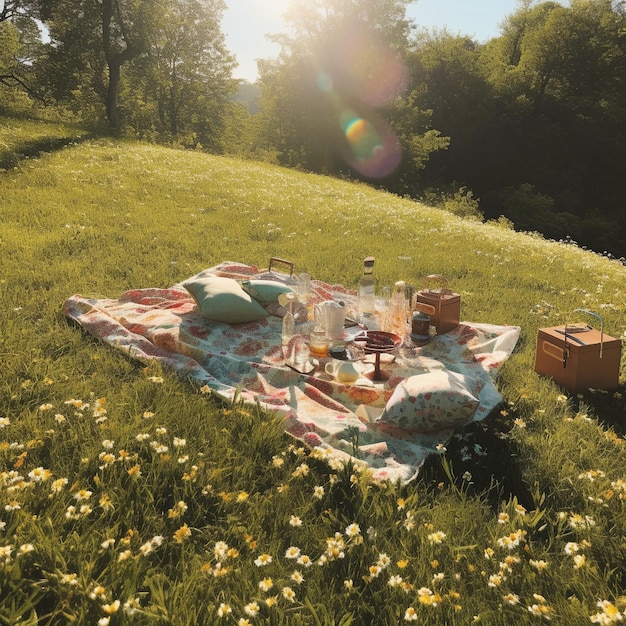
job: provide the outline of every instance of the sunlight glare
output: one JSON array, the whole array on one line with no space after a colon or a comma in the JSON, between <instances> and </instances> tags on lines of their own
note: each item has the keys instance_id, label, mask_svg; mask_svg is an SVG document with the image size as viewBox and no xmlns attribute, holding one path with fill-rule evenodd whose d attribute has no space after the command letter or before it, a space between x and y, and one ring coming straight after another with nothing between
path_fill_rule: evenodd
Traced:
<instances>
[{"instance_id":1,"label":"sunlight glare","mask_svg":"<svg viewBox=\"0 0 626 626\"><path fill-rule=\"evenodd\" d=\"M384 178L396 169L401 159L400 143L390 126L382 117L375 114L375 110L389 104L406 90L408 82L408 71L400 57L373 34L360 31L353 26L341 32L324 52L317 73L317 87L328 96L337 110L339 124L343 132L348 163L363 175L372 178ZM347 105L360 102L358 113L353 106Z\"/></svg>"}]
</instances>

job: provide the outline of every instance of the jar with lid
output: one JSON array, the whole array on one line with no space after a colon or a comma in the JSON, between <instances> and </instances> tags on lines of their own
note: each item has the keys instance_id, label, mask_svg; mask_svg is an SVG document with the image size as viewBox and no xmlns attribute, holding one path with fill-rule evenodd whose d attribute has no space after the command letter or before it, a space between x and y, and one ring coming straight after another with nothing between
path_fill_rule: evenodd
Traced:
<instances>
[{"instance_id":1,"label":"jar with lid","mask_svg":"<svg viewBox=\"0 0 626 626\"><path fill-rule=\"evenodd\" d=\"M417 346L424 346L430 342L430 316L418 310L413 312L411 320L411 341Z\"/></svg>"}]
</instances>

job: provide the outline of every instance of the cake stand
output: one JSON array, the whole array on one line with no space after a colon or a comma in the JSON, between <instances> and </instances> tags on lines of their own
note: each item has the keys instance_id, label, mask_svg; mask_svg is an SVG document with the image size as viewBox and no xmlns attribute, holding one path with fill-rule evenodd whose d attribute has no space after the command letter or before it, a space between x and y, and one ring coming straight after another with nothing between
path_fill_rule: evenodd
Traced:
<instances>
[{"instance_id":1,"label":"cake stand","mask_svg":"<svg viewBox=\"0 0 626 626\"><path fill-rule=\"evenodd\" d=\"M402 338L396 334L384 331L372 330L367 330L355 337L355 341L365 341L365 353L375 354L374 370L364 375L374 382L384 382L389 378L389 374L381 370L380 361L381 354L386 353L390 353L399 348L402 344Z\"/></svg>"}]
</instances>

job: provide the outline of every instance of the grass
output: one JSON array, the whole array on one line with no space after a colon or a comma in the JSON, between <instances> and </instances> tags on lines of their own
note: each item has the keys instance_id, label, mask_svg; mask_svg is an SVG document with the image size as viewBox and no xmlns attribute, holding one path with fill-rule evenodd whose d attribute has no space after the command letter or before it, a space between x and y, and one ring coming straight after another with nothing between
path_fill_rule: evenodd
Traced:
<instances>
[{"instance_id":1,"label":"grass","mask_svg":"<svg viewBox=\"0 0 626 626\"><path fill-rule=\"evenodd\" d=\"M68 143L66 128L41 124L8 141L3 130L3 160L12 164L0 174L0 359L0 624L402 624L533 624L549 619L558 624L613 623L626 608L624 563L626 555L624 400L621 393L589 393L573 398L533 371L537 328L563 323L580 306L602 314L607 332L620 338L624 332L626 269L619 264L571 246L474 222L360 185L256 163L132 143L92 140ZM504 365L498 384L506 403L488 419L457 434L447 452L429 462L416 482L409 485L373 484L359 466L331 467L285 436L276 417L255 407L220 402L158 367L139 364L89 337L63 317L60 305L73 293L114 298L129 288L171 285L225 259L264 266L272 255L293 260L297 270L327 281L356 286L363 256L375 254L378 285L402 278L417 284L429 273L443 274L462 296L462 318L523 327L516 354ZM15 157L36 137L45 137L55 149L27 159ZM403 255L412 259L407 271L396 258Z\"/></svg>"},{"instance_id":2,"label":"grass","mask_svg":"<svg viewBox=\"0 0 626 626\"><path fill-rule=\"evenodd\" d=\"M41 153L59 148L72 141L80 140L86 137L88 133L82 129L67 123L44 123L40 121L21 118L0 118L0 169L6 169L16 166L24 159L35 157Z\"/></svg>"}]
</instances>

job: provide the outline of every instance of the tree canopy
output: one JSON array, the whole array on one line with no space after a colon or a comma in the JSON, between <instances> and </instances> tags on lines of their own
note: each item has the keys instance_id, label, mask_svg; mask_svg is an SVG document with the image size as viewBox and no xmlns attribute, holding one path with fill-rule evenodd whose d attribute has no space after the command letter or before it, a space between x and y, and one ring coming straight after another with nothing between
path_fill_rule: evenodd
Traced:
<instances>
[{"instance_id":1,"label":"tree canopy","mask_svg":"<svg viewBox=\"0 0 626 626\"><path fill-rule=\"evenodd\" d=\"M30 102L53 102L94 126L104 122L110 131L210 150L269 159L283 165L359 179L400 194L428 200L464 214L496 219L502 214L519 229L537 230L550 237L570 237L595 249L626 255L626 217L621 188L626 168L626 0L570 0L569 6L554 1L518 0L517 9L502 22L500 34L484 44L445 29L425 30L405 17L409 0L292 0L286 18L287 32L272 35L281 48L276 58L259 61L260 78L248 107L240 99L245 90L232 78L234 58L227 49L220 23L226 7L224 0L7 0L0 4L0 111L24 110ZM42 25L49 38L42 43L37 25Z\"/></svg>"}]
</instances>

